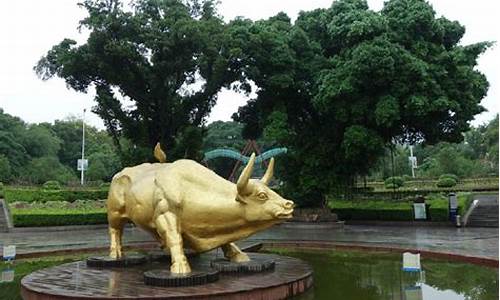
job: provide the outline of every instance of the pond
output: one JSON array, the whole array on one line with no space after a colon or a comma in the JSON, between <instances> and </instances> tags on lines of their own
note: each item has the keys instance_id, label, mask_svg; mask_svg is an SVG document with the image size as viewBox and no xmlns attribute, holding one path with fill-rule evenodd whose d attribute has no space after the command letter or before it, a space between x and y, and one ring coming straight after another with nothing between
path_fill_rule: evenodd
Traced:
<instances>
[{"instance_id":1,"label":"pond","mask_svg":"<svg viewBox=\"0 0 500 300\"><path fill-rule=\"evenodd\" d=\"M274 249L272 252L299 258L309 262L314 268L314 289L295 299L302 300L316 299L322 300L405 300L498 300L498 269L463 263L422 258L422 273L408 273L402 271L402 255L376 252L342 251L335 250L325 251L306 251L294 252L282 249ZM31 259L19 260L12 264L0 263L0 299L11 300L21 299L19 292L20 282L22 277L36 270L68 262L83 259L91 254L80 254L69 256L46 257L39 259Z\"/></svg>"},{"instance_id":2,"label":"pond","mask_svg":"<svg viewBox=\"0 0 500 300\"><path fill-rule=\"evenodd\" d=\"M402 255L372 252L347 251L293 252L278 250L274 252L307 260L314 268L314 289L296 299L337 300L498 300L498 269L463 263L423 258L421 261L423 272L402 272Z\"/></svg>"}]
</instances>

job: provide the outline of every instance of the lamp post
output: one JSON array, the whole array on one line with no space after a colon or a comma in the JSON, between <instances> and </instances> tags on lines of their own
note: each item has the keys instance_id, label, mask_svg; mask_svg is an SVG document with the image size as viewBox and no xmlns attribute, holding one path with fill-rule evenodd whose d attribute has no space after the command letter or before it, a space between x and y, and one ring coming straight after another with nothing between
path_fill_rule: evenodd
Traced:
<instances>
[{"instance_id":1,"label":"lamp post","mask_svg":"<svg viewBox=\"0 0 500 300\"><path fill-rule=\"evenodd\" d=\"M84 183L84 179L85 161L85 115L86 109L83 110L82 123L82 154L80 168L81 166L81 184L83 187Z\"/></svg>"}]
</instances>

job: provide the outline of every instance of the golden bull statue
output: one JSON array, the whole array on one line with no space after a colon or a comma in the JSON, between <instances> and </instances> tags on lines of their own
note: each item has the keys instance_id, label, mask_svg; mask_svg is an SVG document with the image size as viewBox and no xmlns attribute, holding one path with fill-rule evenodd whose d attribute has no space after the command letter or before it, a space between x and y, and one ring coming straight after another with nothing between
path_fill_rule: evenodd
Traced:
<instances>
[{"instance_id":1,"label":"golden bull statue","mask_svg":"<svg viewBox=\"0 0 500 300\"><path fill-rule=\"evenodd\" d=\"M107 201L107 209L110 239L110 257L116 259L122 257L122 232L124 226L129 220L153 235L165 250L169 250L172 258L170 270L173 273L190 273L191 269L184 253L184 247L190 248L197 252L205 252L221 246L225 257L234 262L242 262L249 261L249 257L236 246L234 242L292 217L294 203L283 198L267 186L273 175L274 159L271 160L265 174L260 180L251 178L255 160L254 153L235 184L222 178L212 171L194 161L183 159L170 163L166 163L166 156L157 144L154 155L161 163L146 163L133 167L125 168L114 176L111 184Z\"/></svg>"}]
</instances>

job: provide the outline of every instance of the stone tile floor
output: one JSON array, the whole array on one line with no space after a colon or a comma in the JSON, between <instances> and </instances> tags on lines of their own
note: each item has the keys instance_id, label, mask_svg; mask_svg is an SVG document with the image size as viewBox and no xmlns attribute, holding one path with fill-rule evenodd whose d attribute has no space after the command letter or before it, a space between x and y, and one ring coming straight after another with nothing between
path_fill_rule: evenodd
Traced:
<instances>
[{"instance_id":1,"label":"stone tile floor","mask_svg":"<svg viewBox=\"0 0 500 300\"><path fill-rule=\"evenodd\" d=\"M491 258L498 260L498 252L499 232L498 228L464 228L442 227L401 227L353 225L342 228L316 228L312 225L310 229L298 228L289 225L285 226L276 226L268 230L254 235L247 239L246 242L271 241L319 241L366 246L405 248L450 253L468 256ZM0 233L0 254L4 245L16 244L17 253L26 253L87 248L108 247L108 237L107 228L103 226L80 226L78 227L69 227L65 230L50 228L44 230L37 228L32 230L26 229L15 229L8 233ZM153 241L151 237L140 229L129 226L124 231L124 246Z\"/></svg>"}]
</instances>

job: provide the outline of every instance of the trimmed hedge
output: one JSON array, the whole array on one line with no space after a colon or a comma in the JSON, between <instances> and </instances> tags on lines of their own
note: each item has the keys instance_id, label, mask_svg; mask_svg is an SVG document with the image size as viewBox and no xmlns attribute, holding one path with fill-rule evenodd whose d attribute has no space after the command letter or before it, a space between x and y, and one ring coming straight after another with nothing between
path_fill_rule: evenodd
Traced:
<instances>
[{"instance_id":1,"label":"trimmed hedge","mask_svg":"<svg viewBox=\"0 0 500 300\"><path fill-rule=\"evenodd\" d=\"M337 214L340 220L368 220L391 221L414 221L414 216L412 201L403 201L399 202L379 200L375 201L371 200L352 201L334 200L329 204L332 211ZM440 195L426 200L426 204L429 204L427 213L429 217L429 221L444 222L449 221L448 201L445 196ZM463 215L470 204L472 200L472 194L463 194L458 195L459 209L459 214Z\"/></svg>"},{"instance_id":2,"label":"trimmed hedge","mask_svg":"<svg viewBox=\"0 0 500 300\"><path fill-rule=\"evenodd\" d=\"M107 198L108 190L104 189L94 190L55 190L33 189L4 188L4 198L9 203L18 201L23 202L33 202L62 201L72 202L76 200L99 200Z\"/></svg>"},{"instance_id":3,"label":"trimmed hedge","mask_svg":"<svg viewBox=\"0 0 500 300\"><path fill-rule=\"evenodd\" d=\"M103 210L94 210L90 211L80 210L60 210L36 209L32 210L26 209L12 209L12 218L15 227L35 227L52 226L75 225L82 225L107 224L107 213Z\"/></svg>"}]
</instances>

